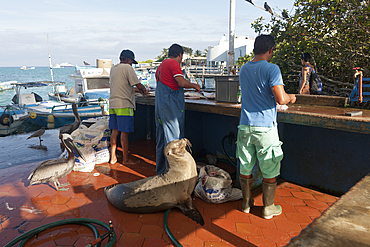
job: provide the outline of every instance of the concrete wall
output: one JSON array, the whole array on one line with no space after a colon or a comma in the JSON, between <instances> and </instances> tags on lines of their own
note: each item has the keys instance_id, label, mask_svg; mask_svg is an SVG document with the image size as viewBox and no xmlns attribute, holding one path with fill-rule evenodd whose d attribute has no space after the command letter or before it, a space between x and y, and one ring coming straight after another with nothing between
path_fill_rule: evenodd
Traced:
<instances>
[{"instance_id":1,"label":"concrete wall","mask_svg":"<svg viewBox=\"0 0 370 247\"><path fill-rule=\"evenodd\" d=\"M282 162L281 177L292 182L305 186L312 186L335 195L340 195L346 192L361 179L370 172L369 154L370 150L370 134L356 133L347 131L293 124L279 122L279 134L280 138L283 143L284 158ZM225 148L228 155L235 158L235 144L239 119L238 117L195 111L186 111L185 132L185 137L189 139L192 144L193 155L204 148L206 152L223 155L222 146L222 138L227 135L232 131L235 133L235 137L230 146L228 140L225 141ZM130 141L148 139L155 139L154 106L137 104L137 109L135 113L135 133L130 135Z\"/></svg>"},{"instance_id":2,"label":"concrete wall","mask_svg":"<svg viewBox=\"0 0 370 247\"><path fill-rule=\"evenodd\" d=\"M281 176L285 179L306 186L313 186L335 195L341 195L346 192L359 181L370 172L369 151L370 153L370 135L345 131L283 123L279 123L279 133L281 141L283 141L284 158L282 163Z\"/></svg>"}]
</instances>

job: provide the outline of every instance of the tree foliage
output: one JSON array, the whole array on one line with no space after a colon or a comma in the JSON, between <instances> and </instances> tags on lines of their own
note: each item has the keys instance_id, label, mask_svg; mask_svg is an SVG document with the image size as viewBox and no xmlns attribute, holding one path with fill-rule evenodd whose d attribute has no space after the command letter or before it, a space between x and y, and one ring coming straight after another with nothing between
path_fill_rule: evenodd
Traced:
<instances>
[{"instance_id":1,"label":"tree foliage","mask_svg":"<svg viewBox=\"0 0 370 247\"><path fill-rule=\"evenodd\" d=\"M243 56L239 57L237 61L236 62L236 66L240 67L238 68L240 69L242 65L243 65L249 61L253 59L254 56L253 53L249 53L251 54L246 54Z\"/></svg>"},{"instance_id":2,"label":"tree foliage","mask_svg":"<svg viewBox=\"0 0 370 247\"><path fill-rule=\"evenodd\" d=\"M323 92L330 95L348 96L353 87L353 67L360 67L364 69L364 75L370 77L369 65L370 49L369 43L370 33L370 7L369 0L295 0L295 13L288 18L281 18L273 16L270 22L266 23L262 18L258 18L252 25L256 33L270 33L274 36L277 45L271 62L278 64L283 74L284 80L287 90L292 93L296 92L298 87L298 75L301 70L301 62L300 57L303 52L308 52L314 57L314 64L319 75L323 82L324 87Z\"/></svg>"},{"instance_id":3,"label":"tree foliage","mask_svg":"<svg viewBox=\"0 0 370 247\"><path fill-rule=\"evenodd\" d=\"M157 58L156 62L161 62L166 59L168 58L168 49L166 48L162 48L164 49L160 52L162 53L155 58Z\"/></svg>"},{"instance_id":4,"label":"tree foliage","mask_svg":"<svg viewBox=\"0 0 370 247\"><path fill-rule=\"evenodd\" d=\"M168 53L169 49L167 48L163 48L163 51L162 49L161 54L156 57L156 62L161 62L166 59L168 58ZM184 51L184 53L190 54L188 55L191 56L193 51L193 49L189 47L182 46L182 47Z\"/></svg>"}]
</instances>

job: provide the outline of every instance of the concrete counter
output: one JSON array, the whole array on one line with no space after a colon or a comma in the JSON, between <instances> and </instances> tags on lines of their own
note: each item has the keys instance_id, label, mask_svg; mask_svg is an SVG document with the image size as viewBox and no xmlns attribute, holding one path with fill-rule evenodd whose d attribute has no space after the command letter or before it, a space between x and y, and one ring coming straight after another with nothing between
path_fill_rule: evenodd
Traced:
<instances>
[{"instance_id":1,"label":"concrete counter","mask_svg":"<svg viewBox=\"0 0 370 247\"><path fill-rule=\"evenodd\" d=\"M297 100L296 104L288 104L288 110L278 112L278 123L285 123L303 125L307 126L327 128L331 129L349 131L359 133L370 134L370 110L362 110L362 116L345 116L346 112L358 111L359 109L344 107L347 98L341 97L324 96L302 95L297 95ZM203 100L185 99L186 104L185 107L186 111L192 111L216 114L240 118L241 105L237 104L217 102L214 100ZM137 97L136 100L137 104L148 105L154 106L154 97Z\"/></svg>"},{"instance_id":2,"label":"concrete counter","mask_svg":"<svg viewBox=\"0 0 370 247\"><path fill-rule=\"evenodd\" d=\"M282 162L281 175L284 179L306 186L315 188L339 196L346 192L369 172L368 159L367 153L370 148L370 110L362 110L362 116L351 117L345 116L346 112L358 111L359 109L344 107L348 98L325 96L297 95L297 103L289 105L288 110L278 112L278 125L280 139L283 143L284 158ZM211 100L202 100L186 99L185 130L185 137L191 141L194 153L203 150L220 156L224 155L224 149L230 157L235 157L236 147L235 143L241 108L241 104L222 103ZM155 139L155 132L154 109L155 101L154 97L136 97L137 111L135 115L135 133L131 135L132 140ZM229 137L222 143L225 136Z\"/></svg>"}]
</instances>

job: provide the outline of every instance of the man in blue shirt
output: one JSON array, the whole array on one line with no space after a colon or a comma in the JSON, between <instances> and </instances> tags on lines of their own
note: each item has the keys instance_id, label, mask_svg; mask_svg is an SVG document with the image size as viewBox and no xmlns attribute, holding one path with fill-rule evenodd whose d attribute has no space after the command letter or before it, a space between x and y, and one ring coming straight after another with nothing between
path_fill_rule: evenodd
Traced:
<instances>
[{"instance_id":1,"label":"man in blue shirt","mask_svg":"<svg viewBox=\"0 0 370 247\"><path fill-rule=\"evenodd\" d=\"M237 148L236 153L240 161L240 174L239 178L243 194L243 203L242 208L245 213L250 213L250 208L254 203L251 197L252 177L252 171L257 158L263 177L262 187L263 195L263 210L262 215L266 220L282 213L282 209L280 205L274 205L274 201L276 186L276 178L280 173L280 162L283 157L283 152L281 148L282 143L279 139L276 120L277 116L276 103L283 105L296 102L296 98L294 94L287 94L285 91L281 73L278 66L268 62L272 57L275 44L274 38L270 35L260 35L255 39L254 48L254 58L249 62L241 67L239 78L242 102L240 124L238 127Z\"/></svg>"}]
</instances>

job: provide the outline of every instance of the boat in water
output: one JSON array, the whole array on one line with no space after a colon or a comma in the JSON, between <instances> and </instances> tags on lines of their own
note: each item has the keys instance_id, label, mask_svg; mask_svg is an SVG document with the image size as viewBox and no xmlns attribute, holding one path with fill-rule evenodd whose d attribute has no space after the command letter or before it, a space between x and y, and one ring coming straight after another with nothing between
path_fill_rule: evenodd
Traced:
<instances>
[{"instance_id":1,"label":"boat in water","mask_svg":"<svg viewBox=\"0 0 370 247\"><path fill-rule=\"evenodd\" d=\"M60 102L49 100L44 101L39 95L32 93L21 94L21 88L39 87L46 86L57 86L64 85L64 82L48 81L43 81L39 82L14 83L16 94L12 101L22 109L27 109L30 115L29 121L41 127L52 128L59 128L69 123L73 123L75 119L72 109L72 104L70 103ZM80 100L77 109L81 119L82 120L94 117L99 117L108 115L108 105L103 102L97 101L84 102Z\"/></svg>"},{"instance_id":2,"label":"boat in water","mask_svg":"<svg viewBox=\"0 0 370 247\"><path fill-rule=\"evenodd\" d=\"M12 85L12 83L16 83L18 81L8 81L4 82L0 82L0 92L3 91L14 89L14 85Z\"/></svg>"},{"instance_id":3,"label":"boat in water","mask_svg":"<svg viewBox=\"0 0 370 247\"><path fill-rule=\"evenodd\" d=\"M35 67L33 67L21 66L20 69L25 70L35 69Z\"/></svg>"},{"instance_id":4,"label":"boat in water","mask_svg":"<svg viewBox=\"0 0 370 247\"><path fill-rule=\"evenodd\" d=\"M74 86L69 90L63 85L55 85L53 88L53 92L48 92L49 99L60 102L60 101L68 103L77 103L86 102L90 103L103 102L108 105L108 100L110 96L110 86L109 82L110 74L110 68L80 67L74 71L73 75L70 75L70 77L74 82Z\"/></svg>"},{"instance_id":5,"label":"boat in water","mask_svg":"<svg viewBox=\"0 0 370 247\"><path fill-rule=\"evenodd\" d=\"M23 124L23 122L29 118L29 114L27 109L23 109L15 105L10 104L5 106L0 106L0 136L4 136L12 134L17 131L19 127Z\"/></svg>"},{"instance_id":6,"label":"boat in water","mask_svg":"<svg viewBox=\"0 0 370 247\"><path fill-rule=\"evenodd\" d=\"M79 104L81 102L86 102L90 103L97 102L103 102L108 105L110 94L110 81L111 60L105 59L98 59L97 63L99 67L93 67L89 66L83 67L76 67L75 71L70 77L74 82L74 86L69 90L63 85L55 85L53 88L53 92L48 92L49 99L60 102L73 103ZM155 69L151 67L140 67L138 68L134 68L137 76L144 86L155 88Z\"/></svg>"}]
</instances>

